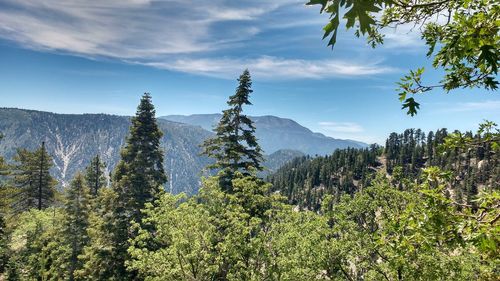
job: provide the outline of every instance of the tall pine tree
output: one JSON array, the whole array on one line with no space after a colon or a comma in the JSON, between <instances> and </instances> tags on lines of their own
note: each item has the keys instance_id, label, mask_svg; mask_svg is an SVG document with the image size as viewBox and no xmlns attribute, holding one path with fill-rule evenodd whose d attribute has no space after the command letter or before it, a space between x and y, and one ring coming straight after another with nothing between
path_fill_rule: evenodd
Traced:
<instances>
[{"instance_id":1,"label":"tall pine tree","mask_svg":"<svg viewBox=\"0 0 500 281\"><path fill-rule=\"evenodd\" d=\"M41 210L50 206L53 202L55 195L55 187L56 183L55 179L51 176L49 171L53 164L51 156L46 151L44 141L38 150L33 152L23 149L19 149L13 159L17 163L12 166L13 185L18 190L14 197L13 210L16 212L21 212L34 208Z\"/></svg>"},{"instance_id":2,"label":"tall pine tree","mask_svg":"<svg viewBox=\"0 0 500 281\"><path fill-rule=\"evenodd\" d=\"M104 192L97 198L97 202L104 202L102 206L112 210L99 210L99 213L106 215L96 219L96 223L89 231L91 238L90 246L85 249L83 258L85 262L82 273L95 279L106 280L137 280L136 274L127 270L126 263L129 258L128 250L130 239L137 235L131 226L133 222L141 223L143 216L141 212L145 205L156 200L163 191L163 186L167 179L163 165L163 153L160 147L160 141L162 134L156 122L155 111L150 94L145 93L142 97L135 116L131 118L131 125L125 146L121 152L121 159L115 169L112 179L111 190ZM107 213L111 213L112 219L108 217Z\"/></svg>"},{"instance_id":3,"label":"tall pine tree","mask_svg":"<svg viewBox=\"0 0 500 281\"><path fill-rule=\"evenodd\" d=\"M6 175L7 170L7 166L5 163L4 158L0 155L0 277L4 273L8 258L7 252L7 235L5 227L5 221L4 217L6 212L7 206L8 201L7 200L8 194L5 189L4 182L4 175ZM0 132L0 143L3 138L3 134Z\"/></svg>"},{"instance_id":4,"label":"tall pine tree","mask_svg":"<svg viewBox=\"0 0 500 281\"><path fill-rule=\"evenodd\" d=\"M69 280L74 280L74 272L81 267L81 261L77 258L83 251L84 246L88 243L87 229L89 225L90 199L89 190L85 184L83 175L77 174L71 183L66 195L65 210L64 233L65 242L68 246L69 250L68 261L68 272Z\"/></svg>"},{"instance_id":5,"label":"tall pine tree","mask_svg":"<svg viewBox=\"0 0 500 281\"><path fill-rule=\"evenodd\" d=\"M256 171L264 170L260 163L263 161L262 152L255 136L255 127L250 118L243 113L243 106L250 105L249 96L253 91L251 88L252 83L249 71L245 70L239 78L239 84L234 95L230 96L228 102L229 108L223 111L223 114L215 130L216 134L214 138L208 140L203 144L204 150L202 153L217 160L210 168L219 170L219 179L222 190L232 193L232 181L235 177L236 172L240 172L244 176L254 175Z\"/></svg>"},{"instance_id":6,"label":"tall pine tree","mask_svg":"<svg viewBox=\"0 0 500 281\"><path fill-rule=\"evenodd\" d=\"M85 174L85 184L89 187L91 195L94 197L96 197L100 189L107 186L107 181L105 173L106 165L100 158L98 154L91 160L90 164L86 167Z\"/></svg>"},{"instance_id":7,"label":"tall pine tree","mask_svg":"<svg viewBox=\"0 0 500 281\"><path fill-rule=\"evenodd\" d=\"M131 219L139 222L141 218L140 210L144 208L145 203L154 201L163 190L163 186L167 180L163 165L163 152L160 147L160 141L163 134L156 123L155 110L149 93L145 93L142 97L135 116L131 120L131 127L127 138L125 147L121 150L121 159L116 168L113 177L113 188L117 193Z\"/></svg>"}]
</instances>

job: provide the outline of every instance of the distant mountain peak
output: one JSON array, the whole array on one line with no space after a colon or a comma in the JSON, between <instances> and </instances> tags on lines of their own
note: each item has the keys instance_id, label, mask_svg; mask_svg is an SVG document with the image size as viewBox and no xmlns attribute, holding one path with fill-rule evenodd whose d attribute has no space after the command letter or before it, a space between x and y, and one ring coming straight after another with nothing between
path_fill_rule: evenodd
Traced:
<instances>
[{"instance_id":1,"label":"distant mountain peak","mask_svg":"<svg viewBox=\"0 0 500 281\"><path fill-rule=\"evenodd\" d=\"M320 133L314 132L291 119L279 117L271 115L266 115L262 116L250 116L257 128L256 135L263 149L268 155L282 149L288 149L301 151L303 153L313 155L321 155L330 154L336 149L351 147L356 148L362 148L368 145L358 141L337 139L326 136ZM159 117L161 119L184 123L201 127L211 131L219 121L221 114L194 114L192 115L171 115Z\"/></svg>"}]
</instances>

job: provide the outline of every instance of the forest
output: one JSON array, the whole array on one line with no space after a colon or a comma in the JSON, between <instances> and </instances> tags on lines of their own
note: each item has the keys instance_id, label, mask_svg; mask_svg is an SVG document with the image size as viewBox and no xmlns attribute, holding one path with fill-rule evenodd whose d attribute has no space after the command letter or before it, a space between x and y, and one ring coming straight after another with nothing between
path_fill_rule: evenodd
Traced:
<instances>
[{"instance_id":1,"label":"forest","mask_svg":"<svg viewBox=\"0 0 500 281\"><path fill-rule=\"evenodd\" d=\"M401 134L393 133L388 137L385 147L373 145L365 149L340 149L324 157L297 157L264 180L257 175L264 169L262 151L254 134L255 126L242 110L250 104L251 74L245 69L234 94L230 97L213 137L202 143L203 153L216 161L209 167L215 174L202 179L203 184L198 194L190 197L170 194L164 188L167 179L160 144L161 132L158 128L151 96L146 93L141 98L118 163L108 185L104 164L97 154L88 167L76 175L67 189L62 192L49 172L52 162L43 142L35 152L19 148L11 162L1 158L1 198L0 277L5 280L495 280L499 273L499 229L500 207L498 154L500 131L495 123L486 121L476 133L440 130L426 134L420 130L409 129Z\"/></svg>"},{"instance_id":2,"label":"forest","mask_svg":"<svg viewBox=\"0 0 500 281\"><path fill-rule=\"evenodd\" d=\"M312 210L319 210L321 206L321 201L325 194L334 195L337 200L344 194L353 195L356 191L370 186L372 181L378 174L384 173L400 191L407 187L407 182L422 183L422 173L429 167L437 167L444 171L449 172L449 185L454 188L449 190L458 202L464 202L470 205L476 205L475 200L481 190L487 187L497 186L500 181L500 167L498 155L492 147L496 142L484 141L482 133L463 132L455 131L449 134L445 128L426 134L419 129L407 129L401 134L393 133L387 138L385 148L374 145L366 149L353 149L337 150L333 154L322 157L314 157L306 156L297 158L282 167L267 179L273 184L273 188L288 198L288 203ZM482 145L471 145L467 148L449 145L451 141L456 140L464 143L464 138ZM487 135L496 128L493 122L487 122L482 125L481 132L487 130Z\"/></svg>"},{"instance_id":3,"label":"forest","mask_svg":"<svg viewBox=\"0 0 500 281\"><path fill-rule=\"evenodd\" d=\"M0 156L0 280L159 280L221 281L368 280L500 280L500 128L494 121L484 120L475 131L458 131L448 128L425 132L417 128L391 133L383 144L373 144L367 147L338 149L326 155L299 156L267 175L264 154L255 133L256 127L246 110L252 105L252 79L248 68L239 76L235 93L230 96L212 136L199 145L203 156L209 158L206 175L198 177L202 187L187 189L190 194L169 192L169 174L165 162L166 151L160 143L163 136L150 93L144 93L133 116L116 165L110 174L102 155L93 153L91 164L77 172L65 188L51 172L55 162L46 147L52 144L41 141L36 149L18 148L13 157ZM305 5L312 5L328 16L323 32L329 46L335 47L341 26L367 40L367 46L376 47L384 43L387 29L410 24L427 47L427 58L435 71L432 76L422 67L410 71L397 82L397 92L402 110L414 118L427 103L416 101L433 91L497 90L500 49L500 7L495 0L311 0ZM72 42L92 50L104 44L93 44L76 36L66 42L52 30L45 33L59 45L52 48L31 43L41 50L61 51ZM134 52L127 52L120 63L138 64L142 67L169 64L137 59L130 54L142 53L144 45L132 43ZM0 36L6 33L30 45L30 37L14 34L19 21L11 26L3 23L1 16ZM79 22L70 16L77 10L70 6L70 11L54 21L71 29ZM214 62L249 62L225 57L220 60L204 60L199 64L215 77L208 66ZM256 15L231 12L222 15L206 10L207 14L251 20ZM112 49L118 49L129 40L99 32L95 37L120 40ZM283 69L305 61L297 58L291 66L278 58ZM47 5L36 11L37 16L51 9ZM111 53L107 51L90 58L96 59ZM90 21L95 14L89 13L82 17ZM262 57L259 62L273 62L269 57ZM88 11L101 11L110 3ZM14 2L4 6L16 11ZM184 38L178 44L185 47L188 40ZM141 5L140 1L131 1L130 6ZM229 41L217 36L217 43ZM176 65L181 71L190 67ZM162 19L159 12L153 18ZM293 154L285 151L281 157ZM154 53L166 57L167 53Z\"/></svg>"}]
</instances>

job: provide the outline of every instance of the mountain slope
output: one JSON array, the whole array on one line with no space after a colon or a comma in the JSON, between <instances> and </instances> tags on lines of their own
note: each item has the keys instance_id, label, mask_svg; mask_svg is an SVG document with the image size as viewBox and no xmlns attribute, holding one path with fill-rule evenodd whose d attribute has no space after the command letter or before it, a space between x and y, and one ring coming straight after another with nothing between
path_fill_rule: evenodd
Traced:
<instances>
[{"instance_id":1,"label":"mountain slope","mask_svg":"<svg viewBox=\"0 0 500 281\"><path fill-rule=\"evenodd\" d=\"M400 189L412 188L413 183L422 181L423 169L430 167L438 167L450 175L450 181L446 188L446 194L458 203L473 205L478 194L485 189L492 188L498 190L500 181L500 154L494 152L489 143L477 135L467 132L463 135L474 136L475 145L465 150L457 149L447 149L442 146L448 134L447 129L442 129L426 134L420 129L407 129L402 134L393 133L389 135L384 149L376 146L371 146L367 149L354 149L338 150L329 156L315 157L303 157L297 158L282 166L273 174L268 177L275 190L288 198L288 202L303 208L318 210L325 195L332 195L336 203L344 193L352 195L356 192L370 186L377 173L384 175L396 186Z\"/></svg>"},{"instance_id":2,"label":"mountain slope","mask_svg":"<svg viewBox=\"0 0 500 281\"><path fill-rule=\"evenodd\" d=\"M4 155L6 159L11 159L18 147L36 149L44 140L48 151L52 155L55 166L52 173L63 185L67 184L76 172L83 170L93 156L100 154L102 158L108 165L108 172L112 171L119 158L119 153L129 129L129 117L107 115L103 114L86 114L80 115L58 114L28 110L4 108L0 110L0 130L5 136L0 145L0 154ZM208 158L199 156L200 149L198 145L213 134L199 127L163 120L158 120L159 126L164 133L162 140L162 147L165 152L165 165L169 178L167 189L175 193L184 192L192 194L197 192L199 184L199 172L210 162Z\"/></svg>"},{"instance_id":3,"label":"mountain slope","mask_svg":"<svg viewBox=\"0 0 500 281\"><path fill-rule=\"evenodd\" d=\"M265 176L275 172L284 165L297 158L305 156L305 154L301 152L296 150L283 149L275 152L269 155L265 156L265 160L263 165L266 169L261 174Z\"/></svg>"},{"instance_id":4,"label":"mountain slope","mask_svg":"<svg viewBox=\"0 0 500 281\"><path fill-rule=\"evenodd\" d=\"M97 153L108 164L107 171L108 175L113 169L120 157L119 152L125 141L130 123L130 117L101 114L58 114L29 110L6 108L0 108L0 132L4 133L4 138L0 143L0 154L10 160L18 148L36 149L44 141L49 154L53 157L54 167L51 172L64 187L78 171L82 171ZM167 190L174 193L186 192L188 194L194 194L198 191L201 172L212 160L200 155L201 150L199 146L204 140L214 134L200 127L182 123L158 119L159 128L165 133L162 139L162 147L165 153L165 167L169 180L166 186ZM282 150L265 157L266 161L264 165L269 168L262 176L275 171L285 163L303 154L297 151Z\"/></svg>"},{"instance_id":5,"label":"mountain slope","mask_svg":"<svg viewBox=\"0 0 500 281\"><path fill-rule=\"evenodd\" d=\"M290 119L282 118L274 116L254 116L250 118L254 121L256 128L256 135L262 148L266 153L271 154L282 149L290 149L300 151L306 154L313 155L325 155L330 154L335 150L349 147L356 148L362 148L368 145L357 141L336 139L324 135L319 133L315 133ZM217 123L222 115L218 114L196 114L187 116L183 115L173 115L158 117L162 119L198 126L210 131Z\"/></svg>"}]
</instances>

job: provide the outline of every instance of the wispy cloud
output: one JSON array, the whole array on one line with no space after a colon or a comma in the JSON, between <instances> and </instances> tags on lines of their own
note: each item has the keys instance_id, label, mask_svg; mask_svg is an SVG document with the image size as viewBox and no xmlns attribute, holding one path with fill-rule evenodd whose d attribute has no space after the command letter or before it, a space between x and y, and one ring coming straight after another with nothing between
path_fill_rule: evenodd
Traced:
<instances>
[{"instance_id":1,"label":"wispy cloud","mask_svg":"<svg viewBox=\"0 0 500 281\"><path fill-rule=\"evenodd\" d=\"M353 122L343 122L327 121L317 122L318 127L318 131L328 136L341 139L351 139L365 142L366 143L377 143L381 144L384 140L383 137L374 136L361 125L357 123Z\"/></svg>"},{"instance_id":2,"label":"wispy cloud","mask_svg":"<svg viewBox=\"0 0 500 281\"><path fill-rule=\"evenodd\" d=\"M398 71L395 68L382 65L378 62L368 63L366 62L358 63L339 60L317 60L287 59L269 56L264 56L253 59L217 58L197 59L181 59L170 62L152 62L144 64L164 69L172 70L209 76L223 78L234 79L243 69L248 68L254 77L265 80L270 79L319 79L333 77L356 77L381 74Z\"/></svg>"},{"instance_id":3,"label":"wispy cloud","mask_svg":"<svg viewBox=\"0 0 500 281\"><path fill-rule=\"evenodd\" d=\"M284 58L268 55L267 49L251 41L262 33L269 32L284 32L283 29L295 29L299 26L308 26L315 24L321 27L319 14L311 15L303 6L303 0L278 0L274 1L262 0L242 1L220 0L205 1L161 0L106 0L94 1L72 0L3 0L0 4L0 36L16 42L24 47L40 50L50 50L94 58L105 57L169 70L221 78L233 79L245 68L249 68L256 78L268 80L273 79L321 79L333 77L353 77L375 75L398 71L394 67L383 65L381 61L365 61L322 59L307 59L308 55ZM246 59L238 57L242 51L247 55ZM239 48L238 55L232 52Z\"/></svg>"},{"instance_id":4,"label":"wispy cloud","mask_svg":"<svg viewBox=\"0 0 500 281\"><path fill-rule=\"evenodd\" d=\"M260 0L238 3L227 0L202 1L160 0L102 0L98 1L58 0L5 0L0 3L0 37L12 40L30 48L56 50L91 56L105 56L117 58L135 58L154 57L172 54L186 54L220 49L235 41L247 40L258 32L258 28L253 28L240 22L244 21L253 21L287 4L298 2L294 0L285 0L275 1L271 4L267 1ZM225 26L224 33L216 32L215 25L230 21L239 23Z\"/></svg>"},{"instance_id":5,"label":"wispy cloud","mask_svg":"<svg viewBox=\"0 0 500 281\"><path fill-rule=\"evenodd\" d=\"M404 24L399 24L392 28L386 28L383 30L384 40L385 40L384 47L395 50L404 52L408 52L419 51L423 48L425 48L425 41L421 37L422 32L428 24L433 23L441 25L447 24L449 20L447 15L441 14L437 14L432 17L419 24L410 23ZM378 18L380 18L382 14L378 13Z\"/></svg>"},{"instance_id":6,"label":"wispy cloud","mask_svg":"<svg viewBox=\"0 0 500 281\"><path fill-rule=\"evenodd\" d=\"M400 25L395 28L387 28L383 31L384 39L384 47L390 49L396 49L399 51L417 51L425 47L424 41L421 39L420 30L412 25L407 24L405 25Z\"/></svg>"},{"instance_id":7,"label":"wispy cloud","mask_svg":"<svg viewBox=\"0 0 500 281\"><path fill-rule=\"evenodd\" d=\"M349 134L365 132L362 126L356 123L350 122L338 122L324 121L318 123L320 127L324 130L335 133L349 133Z\"/></svg>"},{"instance_id":8,"label":"wispy cloud","mask_svg":"<svg viewBox=\"0 0 500 281\"><path fill-rule=\"evenodd\" d=\"M471 102L459 103L454 106L447 105L447 109L450 111L455 112L479 111L495 111L500 112L500 100L486 100L488 101L476 102Z\"/></svg>"}]
</instances>

